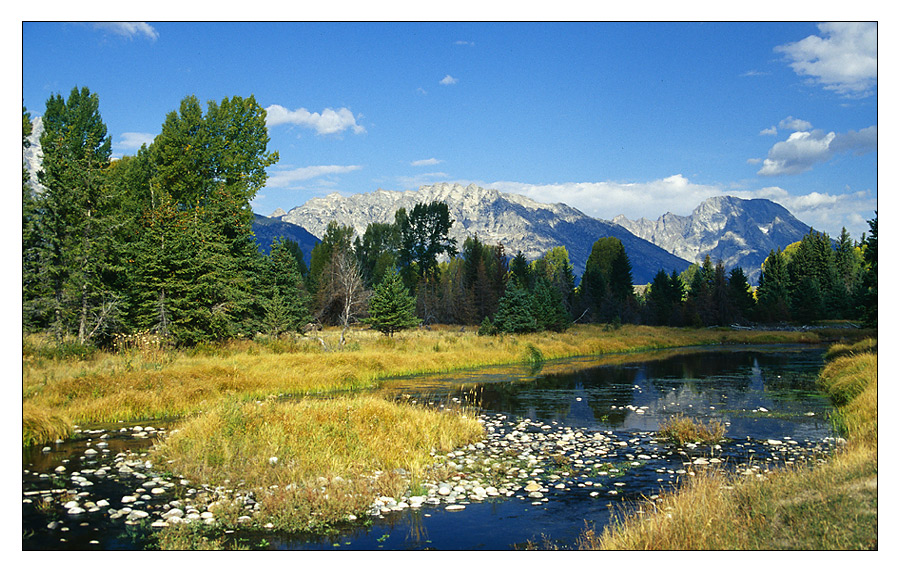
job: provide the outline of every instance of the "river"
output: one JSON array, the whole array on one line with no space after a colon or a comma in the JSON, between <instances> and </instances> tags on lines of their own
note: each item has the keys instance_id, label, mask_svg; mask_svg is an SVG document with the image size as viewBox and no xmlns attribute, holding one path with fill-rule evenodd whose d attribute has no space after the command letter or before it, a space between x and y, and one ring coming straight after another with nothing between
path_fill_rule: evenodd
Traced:
<instances>
[{"instance_id":1,"label":"river","mask_svg":"<svg viewBox=\"0 0 900 572\"><path fill-rule=\"evenodd\" d=\"M479 502L464 501L451 511L446 504L377 513L367 525L346 526L329 535L288 535L249 529L228 532L230 541L257 550L507 550L550 543L563 548L571 547L587 525L602 528L622 503L648 497L670 488L696 463L711 461L739 470L758 471L824 456L835 443L828 400L816 390L816 376L823 363L823 349L806 346L738 347L657 351L638 355L551 360L538 367L515 366L484 368L443 375L429 375L389 380L377 392L441 408L461 403L478 409L489 426L492 447L521 441L579 439L588 444L596 436L616 445L600 460L569 446L569 459L577 463L547 470L543 492L537 500L522 494L498 495ZM130 526L108 517L105 507L69 516L61 499L80 495L81 506L107 498L110 505L134 490L134 485L98 474L114 454L127 450L139 454L152 444L157 427L136 436L132 424L126 427L87 428L67 442L23 450L23 550L111 550L145 548L150 526ZM725 424L727 441L715 450L678 448L655 440L659 424L677 413ZM85 448L102 442L105 446L95 455L84 455Z\"/></svg>"}]
</instances>

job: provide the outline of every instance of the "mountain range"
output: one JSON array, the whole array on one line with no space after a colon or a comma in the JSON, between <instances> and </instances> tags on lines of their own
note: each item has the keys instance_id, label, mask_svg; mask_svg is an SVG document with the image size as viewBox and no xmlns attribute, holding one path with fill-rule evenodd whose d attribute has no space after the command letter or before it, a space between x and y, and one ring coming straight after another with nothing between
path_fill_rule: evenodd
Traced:
<instances>
[{"instance_id":1,"label":"mountain range","mask_svg":"<svg viewBox=\"0 0 900 572\"><path fill-rule=\"evenodd\" d=\"M273 238L284 235L298 243L307 259L331 220L353 227L361 236L370 222L393 222L396 210L403 206L409 211L418 202L445 201L455 222L450 233L461 245L466 237L477 235L481 241L491 244L502 243L508 255L513 256L520 251L530 260L538 258L555 246L566 246L577 278L581 276L592 246L599 237L612 236L621 239L632 264L634 284L649 284L658 270L681 272L692 263L700 263L707 254L715 262L721 260L727 269L741 266L752 283L758 282L761 264L770 251L800 240L810 229L783 207L767 199L744 199L728 196L711 197L703 202L688 216L666 213L654 221L643 218L633 221L621 215L610 221L594 218L562 203L544 204L527 197L472 185L463 186L454 182L423 186L414 191L380 190L346 196L335 194L311 199L287 212L280 209L268 217L256 214L253 228L260 250L267 253ZM43 191L36 178L42 159L40 136L44 129L39 116L33 120L29 147L23 150L23 164L32 175L31 184L37 194Z\"/></svg>"},{"instance_id":2,"label":"mountain range","mask_svg":"<svg viewBox=\"0 0 900 572\"><path fill-rule=\"evenodd\" d=\"M526 197L471 185L440 183L423 186L415 191L396 191L380 190L345 197L335 193L324 197L314 198L278 217L282 221L298 225L321 238L328 223L333 220L342 225L352 226L361 236L370 222L393 222L395 212L402 207L410 211L418 203L443 202L448 205L450 217L455 221L449 234L461 245L467 236L477 236L483 242L489 244L502 243L508 256L515 256L520 250L529 261L540 257L555 246L566 246L576 276L580 277L594 242L602 236L613 236L621 240L631 260L634 282L641 284L650 282L658 269L684 271L690 263L633 234L617 224L593 218L564 204L543 204Z\"/></svg>"},{"instance_id":3,"label":"mountain range","mask_svg":"<svg viewBox=\"0 0 900 572\"><path fill-rule=\"evenodd\" d=\"M797 219L785 207L765 199L742 199L730 196L718 196L704 200L688 217L667 213L654 221L643 218L633 222L620 214L612 220L637 236L652 242L675 255L690 261L700 263L708 254L714 263L721 260L727 270L740 265L751 282L756 283L761 273L761 265L771 251L800 240L811 228Z\"/></svg>"},{"instance_id":4,"label":"mountain range","mask_svg":"<svg viewBox=\"0 0 900 572\"><path fill-rule=\"evenodd\" d=\"M610 221L594 218L562 203L543 204L526 197L471 185L441 183L423 186L415 191L377 191L344 196L337 194L314 198L286 213L279 208L270 218L302 227L320 238L330 220L353 227L360 236L370 222L392 222L397 209L404 207L409 211L417 203L441 201L446 203L455 222L450 233L461 244L465 237L477 235L481 241L491 244L502 243L510 257L520 251L531 261L555 246L566 246L577 277L582 275L593 243L600 237L613 236L621 240L631 260L634 284L648 284L660 269L681 272L692 263L701 263L707 254L715 262L722 260L727 270L740 265L753 283L758 280L761 264L770 251L801 239L809 228L783 207L767 199L743 199L727 196L712 197L703 202L688 217L667 213L654 222L643 218L633 222L622 215Z\"/></svg>"}]
</instances>

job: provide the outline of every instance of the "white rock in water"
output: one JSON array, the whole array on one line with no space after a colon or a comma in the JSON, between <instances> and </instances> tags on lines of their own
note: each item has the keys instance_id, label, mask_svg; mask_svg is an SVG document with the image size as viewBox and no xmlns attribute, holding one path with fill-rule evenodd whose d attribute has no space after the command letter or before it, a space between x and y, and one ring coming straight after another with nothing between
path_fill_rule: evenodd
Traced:
<instances>
[{"instance_id":1,"label":"white rock in water","mask_svg":"<svg viewBox=\"0 0 900 572\"><path fill-rule=\"evenodd\" d=\"M131 495L127 495L122 497L121 501L123 504L132 503L136 501L137 501L137 497Z\"/></svg>"},{"instance_id":2,"label":"white rock in water","mask_svg":"<svg viewBox=\"0 0 900 572\"><path fill-rule=\"evenodd\" d=\"M466 505L452 504L445 507L445 510L450 511L456 511L463 510L467 507L464 506Z\"/></svg>"}]
</instances>

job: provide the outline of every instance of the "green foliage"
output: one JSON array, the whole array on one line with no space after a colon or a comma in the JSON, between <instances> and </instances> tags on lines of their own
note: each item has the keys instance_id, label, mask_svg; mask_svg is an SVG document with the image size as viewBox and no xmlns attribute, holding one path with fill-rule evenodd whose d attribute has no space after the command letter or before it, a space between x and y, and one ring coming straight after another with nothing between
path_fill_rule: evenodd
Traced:
<instances>
[{"instance_id":1,"label":"green foliage","mask_svg":"<svg viewBox=\"0 0 900 572\"><path fill-rule=\"evenodd\" d=\"M454 221L450 218L449 209L446 203L436 201L428 204L417 203L408 214L403 207L395 213L395 222L400 238L399 261L402 267L408 269L407 280L414 274L418 280L435 277L438 266L437 260L440 255L445 254L451 257L457 255L456 239L449 237L449 231Z\"/></svg>"},{"instance_id":2,"label":"green foliage","mask_svg":"<svg viewBox=\"0 0 900 572\"><path fill-rule=\"evenodd\" d=\"M261 325L264 331L272 335L277 335L286 331L300 331L311 319L309 308L311 297L306 291L298 260L288 240L275 240L272 245L269 255L263 260L262 267L257 279L258 284L256 289L262 304L262 316Z\"/></svg>"},{"instance_id":3,"label":"green foliage","mask_svg":"<svg viewBox=\"0 0 900 572\"><path fill-rule=\"evenodd\" d=\"M580 308L589 312L593 321L599 322L612 320L617 318L622 321L632 321L637 319L638 302L635 296L630 262L621 241L614 237L602 237L595 242L588 258L579 293Z\"/></svg>"},{"instance_id":4,"label":"green foliage","mask_svg":"<svg viewBox=\"0 0 900 572\"><path fill-rule=\"evenodd\" d=\"M499 302L498 310L494 316L493 323L498 332L507 333L528 333L538 331L537 309L534 298L529 292L514 283L510 283L507 287L506 292Z\"/></svg>"},{"instance_id":5,"label":"green foliage","mask_svg":"<svg viewBox=\"0 0 900 572\"><path fill-rule=\"evenodd\" d=\"M66 101L58 94L48 99L43 121L44 127L41 142L44 158L38 177L46 192L28 198L23 206L23 306L26 328L51 328L58 340L69 334L77 335L80 344L104 336L116 327L119 315L119 300L113 286L118 269L115 264L118 245L111 240L111 229L116 223L110 216L115 200L107 191L103 176L110 160L111 141L99 112L99 98L87 89L75 87Z\"/></svg>"},{"instance_id":6,"label":"green foliage","mask_svg":"<svg viewBox=\"0 0 900 572\"><path fill-rule=\"evenodd\" d=\"M384 334L392 337L395 332L417 326L420 322L415 313L415 300L408 292L396 267L392 267L388 270L381 283L377 286L373 295L369 301L369 317L361 320Z\"/></svg>"}]
</instances>

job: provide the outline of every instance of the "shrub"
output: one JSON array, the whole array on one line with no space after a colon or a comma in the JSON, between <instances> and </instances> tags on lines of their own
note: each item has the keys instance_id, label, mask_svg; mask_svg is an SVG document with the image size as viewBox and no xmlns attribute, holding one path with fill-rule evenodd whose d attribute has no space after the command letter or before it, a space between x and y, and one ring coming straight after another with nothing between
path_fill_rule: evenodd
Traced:
<instances>
[{"instance_id":1,"label":"shrub","mask_svg":"<svg viewBox=\"0 0 900 572\"><path fill-rule=\"evenodd\" d=\"M707 444L712 444L720 441L724 438L725 428L721 422L712 420L707 424L679 414L670 418L660 426L658 432L661 438L680 445L690 442L695 442Z\"/></svg>"}]
</instances>

